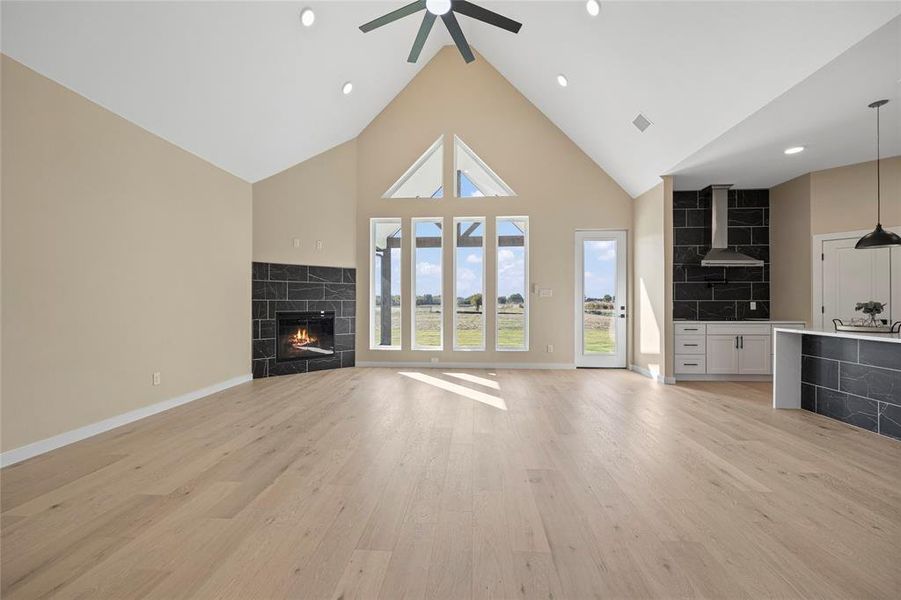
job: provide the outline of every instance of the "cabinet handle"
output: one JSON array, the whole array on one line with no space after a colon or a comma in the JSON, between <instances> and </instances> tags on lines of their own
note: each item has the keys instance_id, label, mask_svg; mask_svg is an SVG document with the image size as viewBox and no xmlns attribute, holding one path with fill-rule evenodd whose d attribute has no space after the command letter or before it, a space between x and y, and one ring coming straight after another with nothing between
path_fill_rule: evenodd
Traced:
<instances>
[{"instance_id":1,"label":"cabinet handle","mask_svg":"<svg viewBox=\"0 0 901 600\"><path fill-rule=\"evenodd\" d=\"M739 347L739 339L737 335L735 338L735 349L738 349Z\"/></svg>"},{"instance_id":2,"label":"cabinet handle","mask_svg":"<svg viewBox=\"0 0 901 600\"><path fill-rule=\"evenodd\" d=\"M686 344L682 344L686 347L697 347L698 345L699 344L695 344L685 343Z\"/></svg>"},{"instance_id":3,"label":"cabinet handle","mask_svg":"<svg viewBox=\"0 0 901 600\"><path fill-rule=\"evenodd\" d=\"M698 331L698 329L696 328L685 328L685 331Z\"/></svg>"},{"instance_id":4,"label":"cabinet handle","mask_svg":"<svg viewBox=\"0 0 901 600\"><path fill-rule=\"evenodd\" d=\"M739 336L740 344L740 349L743 349L743 335L741 336Z\"/></svg>"},{"instance_id":5,"label":"cabinet handle","mask_svg":"<svg viewBox=\"0 0 901 600\"><path fill-rule=\"evenodd\" d=\"M696 363L684 363L685 366L698 366L698 364Z\"/></svg>"}]
</instances>

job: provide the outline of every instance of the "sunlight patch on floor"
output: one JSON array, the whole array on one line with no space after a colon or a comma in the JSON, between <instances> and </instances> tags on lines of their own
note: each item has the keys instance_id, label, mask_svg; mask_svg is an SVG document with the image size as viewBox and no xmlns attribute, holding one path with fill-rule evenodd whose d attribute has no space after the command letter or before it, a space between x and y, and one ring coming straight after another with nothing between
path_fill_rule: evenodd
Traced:
<instances>
[{"instance_id":1,"label":"sunlight patch on floor","mask_svg":"<svg viewBox=\"0 0 901 600\"><path fill-rule=\"evenodd\" d=\"M474 375L466 373L459 373L445 372L443 375L456 378L471 383L491 388L496 390L500 390L500 385L498 382Z\"/></svg>"},{"instance_id":2,"label":"sunlight patch on floor","mask_svg":"<svg viewBox=\"0 0 901 600\"><path fill-rule=\"evenodd\" d=\"M422 382L476 401L501 410L507 410L506 404L502 398L488 394L428 375L416 372L399 372L400 375Z\"/></svg>"}]
</instances>

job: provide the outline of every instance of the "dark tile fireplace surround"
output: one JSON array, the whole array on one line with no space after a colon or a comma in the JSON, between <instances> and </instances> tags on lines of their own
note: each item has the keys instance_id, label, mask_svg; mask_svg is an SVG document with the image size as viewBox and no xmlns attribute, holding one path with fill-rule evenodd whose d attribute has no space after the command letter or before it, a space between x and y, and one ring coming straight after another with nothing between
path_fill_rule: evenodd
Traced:
<instances>
[{"instance_id":1,"label":"dark tile fireplace surround","mask_svg":"<svg viewBox=\"0 0 901 600\"><path fill-rule=\"evenodd\" d=\"M252 266L252 370L254 378L258 378L354 366L356 289L355 269L255 262Z\"/></svg>"}]
</instances>

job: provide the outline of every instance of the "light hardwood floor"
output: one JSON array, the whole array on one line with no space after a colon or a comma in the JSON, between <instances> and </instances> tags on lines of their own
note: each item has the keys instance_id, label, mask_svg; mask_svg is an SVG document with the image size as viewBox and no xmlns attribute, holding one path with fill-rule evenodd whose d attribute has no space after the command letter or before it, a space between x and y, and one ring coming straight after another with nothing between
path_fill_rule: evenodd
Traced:
<instances>
[{"instance_id":1,"label":"light hardwood floor","mask_svg":"<svg viewBox=\"0 0 901 600\"><path fill-rule=\"evenodd\" d=\"M424 598L576 598L709 597L898 598L901 590L901 444L807 412L771 410L768 384L708 383L662 386L625 371L470 371L346 369L253 382L2 470L2 598Z\"/></svg>"}]
</instances>

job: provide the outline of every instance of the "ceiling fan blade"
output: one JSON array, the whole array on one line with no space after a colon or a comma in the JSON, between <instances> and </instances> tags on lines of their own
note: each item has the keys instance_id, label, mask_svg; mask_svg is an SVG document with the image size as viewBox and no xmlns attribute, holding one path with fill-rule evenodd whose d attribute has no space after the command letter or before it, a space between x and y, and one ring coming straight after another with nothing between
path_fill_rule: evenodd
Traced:
<instances>
[{"instance_id":1,"label":"ceiling fan blade","mask_svg":"<svg viewBox=\"0 0 901 600\"><path fill-rule=\"evenodd\" d=\"M474 4L465 0L454 0L453 5L453 10L459 13L484 22L517 34L522 26L522 24L509 18Z\"/></svg>"},{"instance_id":2,"label":"ceiling fan blade","mask_svg":"<svg viewBox=\"0 0 901 600\"><path fill-rule=\"evenodd\" d=\"M441 16L453 40L458 48L466 63L474 62L475 58L454 14L454 10L451 10Z\"/></svg>"},{"instance_id":3,"label":"ceiling fan blade","mask_svg":"<svg viewBox=\"0 0 901 600\"><path fill-rule=\"evenodd\" d=\"M426 0L417 0L411 3L366 23L358 28L364 33L390 23L426 8Z\"/></svg>"},{"instance_id":4,"label":"ceiling fan blade","mask_svg":"<svg viewBox=\"0 0 901 600\"><path fill-rule=\"evenodd\" d=\"M428 11L424 15L422 23L415 39L408 58L408 62L413 63L417 62L418 59L436 18L436 15Z\"/></svg>"}]
</instances>

